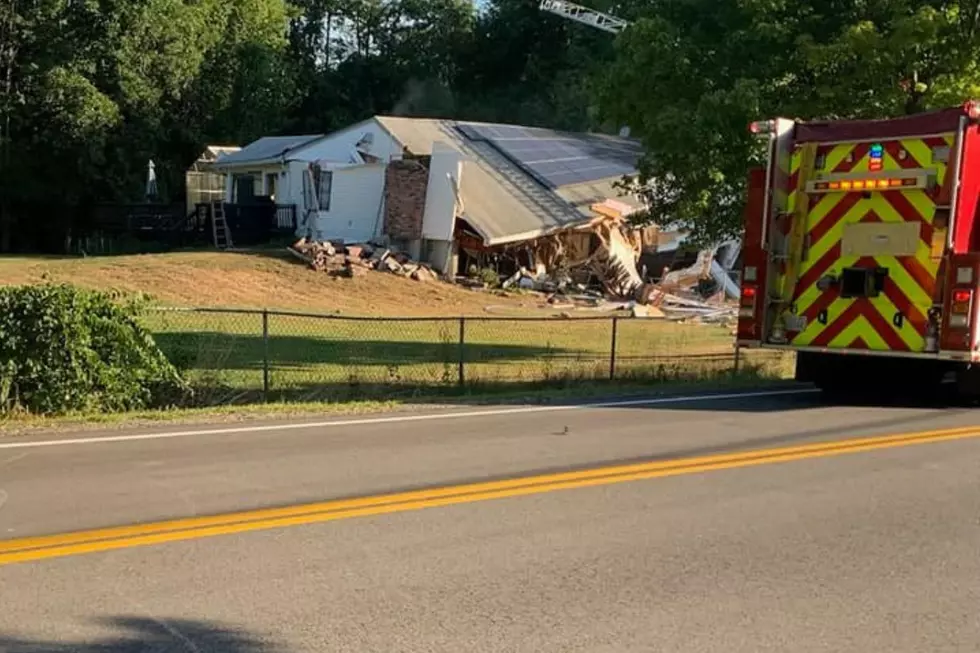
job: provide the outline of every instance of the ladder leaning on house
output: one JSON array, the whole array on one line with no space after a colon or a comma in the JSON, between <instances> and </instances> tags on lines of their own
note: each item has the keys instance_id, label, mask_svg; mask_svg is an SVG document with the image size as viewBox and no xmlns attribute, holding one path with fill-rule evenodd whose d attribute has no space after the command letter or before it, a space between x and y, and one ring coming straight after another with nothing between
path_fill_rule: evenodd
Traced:
<instances>
[{"instance_id":1,"label":"ladder leaning on house","mask_svg":"<svg viewBox=\"0 0 980 653\"><path fill-rule=\"evenodd\" d=\"M227 221L223 201L212 201L211 208L211 220L214 243L215 247L219 249L229 249L233 248L232 236Z\"/></svg>"}]
</instances>

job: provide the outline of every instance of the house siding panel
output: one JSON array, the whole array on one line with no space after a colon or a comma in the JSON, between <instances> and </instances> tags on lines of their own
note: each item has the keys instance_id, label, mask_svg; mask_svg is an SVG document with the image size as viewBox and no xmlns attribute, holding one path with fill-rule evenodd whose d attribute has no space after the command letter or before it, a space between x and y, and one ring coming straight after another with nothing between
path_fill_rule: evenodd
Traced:
<instances>
[{"instance_id":1,"label":"house siding panel","mask_svg":"<svg viewBox=\"0 0 980 653\"><path fill-rule=\"evenodd\" d=\"M380 225L385 178L385 167L381 165L366 165L334 170L333 177L330 210L319 212L314 221L314 237L320 240L342 239L346 242L365 242L376 236ZM301 195L301 175L290 175L297 177Z\"/></svg>"}]
</instances>

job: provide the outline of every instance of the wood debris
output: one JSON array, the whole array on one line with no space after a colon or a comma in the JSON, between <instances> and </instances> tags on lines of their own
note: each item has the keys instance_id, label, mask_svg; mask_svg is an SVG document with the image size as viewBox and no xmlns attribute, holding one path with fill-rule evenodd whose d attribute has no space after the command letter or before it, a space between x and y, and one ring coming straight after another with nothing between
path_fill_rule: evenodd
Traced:
<instances>
[{"instance_id":1,"label":"wood debris","mask_svg":"<svg viewBox=\"0 0 980 653\"><path fill-rule=\"evenodd\" d=\"M413 261L403 253L381 248L376 249L368 244L351 244L311 241L305 238L301 238L286 248L291 255L305 263L313 270L319 272L327 271L334 276L352 278L362 275L370 271L387 272L422 282L434 281L440 278L439 274L426 264Z\"/></svg>"},{"instance_id":2,"label":"wood debris","mask_svg":"<svg viewBox=\"0 0 980 653\"><path fill-rule=\"evenodd\" d=\"M287 248L287 251L294 256L305 262L315 271L324 271L328 269L331 258L335 256L337 252L332 243L326 242L309 241L304 237L297 241Z\"/></svg>"}]
</instances>

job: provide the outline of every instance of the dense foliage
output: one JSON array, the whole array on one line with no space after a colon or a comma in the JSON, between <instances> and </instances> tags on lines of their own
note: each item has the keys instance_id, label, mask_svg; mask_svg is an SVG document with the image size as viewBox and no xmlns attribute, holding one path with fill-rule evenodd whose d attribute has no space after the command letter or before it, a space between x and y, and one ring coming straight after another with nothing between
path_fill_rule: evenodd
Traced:
<instances>
[{"instance_id":1,"label":"dense foliage","mask_svg":"<svg viewBox=\"0 0 980 653\"><path fill-rule=\"evenodd\" d=\"M134 302L123 303L111 294L82 290L66 285L0 287L0 411L22 409L41 415L77 411L116 411L163 406L183 398L188 388L138 320L139 306Z\"/></svg>"},{"instance_id":2,"label":"dense foliage","mask_svg":"<svg viewBox=\"0 0 980 653\"><path fill-rule=\"evenodd\" d=\"M602 82L602 106L608 115L630 123L648 145L647 173L652 178L674 182L656 185L655 207L662 217L684 220L695 225L697 236L708 237L730 232L740 224L746 169L760 154L757 143L748 134L749 121L770 117L810 118L889 117L957 103L980 93L980 0L626 0L637 21L617 42L617 55Z\"/></svg>"},{"instance_id":3,"label":"dense foliage","mask_svg":"<svg viewBox=\"0 0 980 653\"><path fill-rule=\"evenodd\" d=\"M738 223L746 168L759 153L744 129L748 120L777 115L833 117L891 115L962 100L980 85L980 0L580 0L635 22L618 37L542 13L536 0L200 0L1 0L0 5L0 251L25 245L26 231L42 214L50 234L76 218L75 208L98 202L139 200L147 158L155 160L163 191L179 200L183 172L207 143L243 143L267 134L325 132L378 113L494 120L576 129L630 127L649 147L644 170L655 180L655 218L688 222L704 238L730 232Z\"/></svg>"}]
</instances>

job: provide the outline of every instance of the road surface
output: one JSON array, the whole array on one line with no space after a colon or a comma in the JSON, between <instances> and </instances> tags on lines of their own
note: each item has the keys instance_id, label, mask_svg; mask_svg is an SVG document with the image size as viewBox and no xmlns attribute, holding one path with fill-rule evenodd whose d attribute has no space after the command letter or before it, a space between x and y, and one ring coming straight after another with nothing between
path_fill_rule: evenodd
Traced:
<instances>
[{"instance_id":1,"label":"road surface","mask_svg":"<svg viewBox=\"0 0 980 653\"><path fill-rule=\"evenodd\" d=\"M830 407L807 392L613 402L602 406L461 408L441 413L325 419L314 422L157 428L143 431L0 438L0 652L162 651L244 653L319 651L862 651L980 651L980 430L974 409L954 406Z\"/></svg>"}]
</instances>

